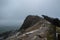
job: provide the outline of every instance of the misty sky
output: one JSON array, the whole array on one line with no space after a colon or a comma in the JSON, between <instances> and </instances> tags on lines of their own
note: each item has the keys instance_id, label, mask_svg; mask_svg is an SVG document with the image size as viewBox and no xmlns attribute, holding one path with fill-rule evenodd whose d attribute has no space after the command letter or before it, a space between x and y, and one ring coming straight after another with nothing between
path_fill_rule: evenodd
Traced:
<instances>
[{"instance_id":1,"label":"misty sky","mask_svg":"<svg viewBox=\"0 0 60 40\"><path fill-rule=\"evenodd\" d=\"M0 0L0 25L20 25L20 23L22 23L26 16L29 15L39 15L40 16L44 14L44 15L48 15L48 16L60 18L60 0Z\"/></svg>"}]
</instances>

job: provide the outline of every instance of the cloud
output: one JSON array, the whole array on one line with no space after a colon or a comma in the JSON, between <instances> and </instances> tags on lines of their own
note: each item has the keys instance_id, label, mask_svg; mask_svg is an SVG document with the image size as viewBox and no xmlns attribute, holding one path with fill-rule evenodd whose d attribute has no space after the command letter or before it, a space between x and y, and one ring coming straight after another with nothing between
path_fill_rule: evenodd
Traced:
<instances>
[{"instance_id":1,"label":"cloud","mask_svg":"<svg viewBox=\"0 0 60 40\"><path fill-rule=\"evenodd\" d=\"M54 17L56 17L60 18L60 13L59 15L60 11L59 12L60 8L59 2L60 3L58 0L57 0L0 0L0 24L4 24L6 25L9 24L18 24L19 21L20 22L25 19L26 16L29 15L37 15L41 16L43 14ZM4 23L8 23L6 24ZM17 21L18 19L18 22ZM14 22L15 23L13 23L13 22Z\"/></svg>"}]
</instances>

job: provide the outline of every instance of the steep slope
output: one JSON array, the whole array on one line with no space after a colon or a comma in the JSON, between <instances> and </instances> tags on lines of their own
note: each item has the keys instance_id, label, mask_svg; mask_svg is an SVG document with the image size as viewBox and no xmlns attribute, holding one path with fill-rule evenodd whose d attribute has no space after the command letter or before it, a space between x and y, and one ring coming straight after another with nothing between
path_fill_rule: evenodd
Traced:
<instances>
[{"instance_id":1,"label":"steep slope","mask_svg":"<svg viewBox=\"0 0 60 40\"><path fill-rule=\"evenodd\" d=\"M60 20L57 18L53 18L43 15L42 15L44 18L45 19L51 23L52 24L58 27L60 27Z\"/></svg>"},{"instance_id":2,"label":"steep slope","mask_svg":"<svg viewBox=\"0 0 60 40\"><path fill-rule=\"evenodd\" d=\"M18 31L22 31L32 26L38 22L38 21L42 20L42 18L38 16L30 15L28 15L24 21L21 27Z\"/></svg>"},{"instance_id":3,"label":"steep slope","mask_svg":"<svg viewBox=\"0 0 60 40\"><path fill-rule=\"evenodd\" d=\"M47 32L50 26L49 27L50 23L45 20L42 21L42 20L36 23L36 24L31 27L30 27L27 29L26 29L24 34L20 35L19 34L18 36L19 32L15 35L6 39L7 40L47 40L46 35L47 37Z\"/></svg>"},{"instance_id":4,"label":"steep slope","mask_svg":"<svg viewBox=\"0 0 60 40\"><path fill-rule=\"evenodd\" d=\"M23 23L21 27L15 35L10 36L4 40L48 40L46 39L50 40L53 40L54 32L54 28L56 27L49 22L43 18L42 18L38 16L31 15L27 16ZM48 38L47 39L47 37L48 37Z\"/></svg>"},{"instance_id":5,"label":"steep slope","mask_svg":"<svg viewBox=\"0 0 60 40\"><path fill-rule=\"evenodd\" d=\"M50 23L45 20L44 19L37 16L33 16L29 15L25 20L20 30L20 32L23 28L24 30L23 32L22 30L23 34L20 34L21 32L15 33L17 34L7 38L6 40L36 40L34 39L39 40L47 40L46 35L47 37L47 32L50 26L49 25ZM27 21L26 22L26 20L27 20ZM28 26L27 27L27 25L28 25ZM26 27L28 28L25 28Z\"/></svg>"}]
</instances>

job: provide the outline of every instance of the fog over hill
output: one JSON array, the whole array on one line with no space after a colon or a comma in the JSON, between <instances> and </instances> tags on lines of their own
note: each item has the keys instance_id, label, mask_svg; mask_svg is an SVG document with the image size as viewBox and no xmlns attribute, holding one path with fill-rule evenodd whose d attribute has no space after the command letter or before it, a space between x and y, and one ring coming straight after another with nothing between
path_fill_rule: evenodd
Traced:
<instances>
[{"instance_id":1,"label":"fog over hill","mask_svg":"<svg viewBox=\"0 0 60 40\"><path fill-rule=\"evenodd\" d=\"M59 12L60 8L60 0L0 0L0 24L3 25L7 24L5 25L9 24L7 25L12 24L10 25L15 24L19 24L19 22L22 22L25 18L27 15L37 15L41 16L43 14L53 17L55 17L60 18L60 10ZM13 21L14 21L14 22L13 23Z\"/></svg>"}]
</instances>

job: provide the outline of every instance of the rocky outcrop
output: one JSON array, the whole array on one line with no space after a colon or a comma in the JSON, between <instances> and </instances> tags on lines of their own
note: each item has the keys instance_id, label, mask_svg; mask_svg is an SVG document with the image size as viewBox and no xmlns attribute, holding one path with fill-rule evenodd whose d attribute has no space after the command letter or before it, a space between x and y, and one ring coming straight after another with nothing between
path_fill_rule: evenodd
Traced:
<instances>
[{"instance_id":1,"label":"rocky outcrop","mask_svg":"<svg viewBox=\"0 0 60 40\"><path fill-rule=\"evenodd\" d=\"M57 18L53 18L43 15L42 15L44 18L45 19L51 23L52 24L58 27L60 27L60 20Z\"/></svg>"},{"instance_id":2,"label":"rocky outcrop","mask_svg":"<svg viewBox=\"0 0 60 40\"><path fill-rule=\"evenodd\" d=\"M26 29L32 26L38 22L39 21L43 19L38 16L30 15L28 15L24 21L21 27L18 31L21 31Z\"/></svg>"},{"instance_id":3,"label":"rocky outcrop","mask_svg":"<svg viewBox=\"0 0 60 40\"><path fill-rule=\"evenodd\" d=\"M49 28L49 25L50 23L42 18L41 18L38 16L28 15L30 16L27 16L25 20L24 21L24 22L19 30L20 30L20 31L15 34L17 35L14 35L6 39L7 40L47 40L47 36L46 38L47 34L47 32ZM20 35L21 31L20 33L21 30L25 30L21 32L25 32L21 34Z\"/></svg>"},{"instance_id":4,"label":"rocky outcrop","mask_svg":"<svg viewBox=\"0 0 60 40\"><path fill-rule=\"evenodd\" d=\"M24 33L20 35L19 36L19 32L15 35L8 38L5 40L47 40L47 32L49 28L50 23L45 20L42 20L38 22L34 25L30 27L25 30L25 33Z\"/></svg>"}]
</instances>

